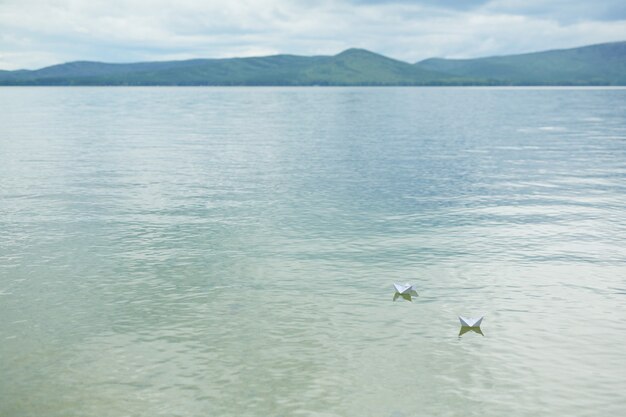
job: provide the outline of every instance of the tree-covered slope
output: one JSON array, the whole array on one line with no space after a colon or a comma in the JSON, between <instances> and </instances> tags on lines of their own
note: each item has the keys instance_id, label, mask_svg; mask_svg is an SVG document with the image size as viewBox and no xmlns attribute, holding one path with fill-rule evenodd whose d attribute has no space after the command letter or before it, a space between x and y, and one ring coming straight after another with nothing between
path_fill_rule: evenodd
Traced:
<instances>
[{"instance_id":1,"label":"tree-covered slope","mask_svg":"<svg viewBox=\"0 0 626 417\"><path fill-rule=\"evenodd\" d=\"M298 74L297 82L301 84L334 85L349 85L353 84L364 85L414 85L429 84L443 79L454 78L429 70L421 69L401 61L392 59L361 49L350 49L332 57L324 57Z\"/></svg>"},{"instance_id":2,"label":"tree-covered slope","mask_svg":"<svg viewBox=\"0 0 626 417\"><path fill-rule=\"evenodd\" d=\"M415 64L420 68L444 73L464 78L469 77L485 80L486 82L498 84L528 85L626 85L626 42L616 42L562 50L557 50L517 55L493 57L474 59L428 59Z\"/></svg>"},{"instance_id":3,"label":"tree-covered slope","mask_svg":"<svg viewBox=\"0 0 626 417\"><path fill-rule=\"evenodd\" d=\"M626 85L626 41L564 50L518 55L464 60L430 59L412 65L361 49L350 49L334 56L311 56L280 55L249 58L212 59L122 64L113 64L81 61L51 66L38 70L0 71L0 85L533 85Z\"/></svg>"},{"instance_id":4,"label":"tree-covered slope","mask_svg":"<svg viewBox=\"0 0 626 417\"><path fill-rule=\"evenodd\" d=\"M18 85L404 85L427 84L433 81L451 77L426 70L364 50L351 49L334 56L319 56L309 57L286 55L250 58L213 59L125 64L111 64L81 61L57 65L34 71L19 71L0 73L0 83Z\"/></svg>"}]
</instances>

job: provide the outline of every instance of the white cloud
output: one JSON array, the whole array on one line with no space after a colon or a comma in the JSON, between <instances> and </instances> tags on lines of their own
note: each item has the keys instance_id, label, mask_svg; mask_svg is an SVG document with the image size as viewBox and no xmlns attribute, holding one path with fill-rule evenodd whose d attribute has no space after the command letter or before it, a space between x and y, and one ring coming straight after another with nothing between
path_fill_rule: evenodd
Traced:
<instances>
[{"instance_id":1,"label":"white cloud","mask_svg":"<svg viewBox=\"0 0 626 417\"><path fill-rule=\"evenodd\" d=\"M264 55L278 53L317 54L333 54L349 47L361 47L412 62L432 56L467 57L523 52L626 39L626 21L573 19L571 7L567 19L559 19L553 6L544 7L537 1L497 0L467 8L441 7L435 2L382 2L321 1L314 4L300 0L241 0L229 2L210 0L63 0L3 0L0 4L0 69L34 68L71 60L84 59L117 62L215 57ZM607 7L618 3L607 1Z\"/></svg>"}]
</instances>

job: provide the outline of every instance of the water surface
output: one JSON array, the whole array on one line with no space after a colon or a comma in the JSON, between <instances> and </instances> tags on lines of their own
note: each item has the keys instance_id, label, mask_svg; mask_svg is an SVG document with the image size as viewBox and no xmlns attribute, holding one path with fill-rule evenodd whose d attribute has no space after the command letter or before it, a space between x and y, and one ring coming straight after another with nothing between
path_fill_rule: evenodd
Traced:
<instances>
[{"instance_id":1,"label":"water surface","mask_svg":"<svg viewBox=\"0 0 626 417\"><path fill-rule=\"evenodd\" d=\"M614 416L626 414L626 89L442 88L4 88L0 92L0 415L4 417L231 416ZM457 315L486 315L481 334L470 332L460 336ZM411 302L393 300L392 282L414 282L420 295Z\"/></svg>"}]
</instances>

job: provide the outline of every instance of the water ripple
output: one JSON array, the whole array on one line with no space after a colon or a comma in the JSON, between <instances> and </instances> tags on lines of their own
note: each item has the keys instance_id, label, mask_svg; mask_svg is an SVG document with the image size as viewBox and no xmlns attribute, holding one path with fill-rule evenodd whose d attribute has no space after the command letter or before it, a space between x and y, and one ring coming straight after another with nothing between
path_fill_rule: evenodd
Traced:
<instances>
[{"instance_id":1,"label":"water ripple","mask_svg":"<svg viewBox=\"0 0 626 417\"><path fill-rule=\"evenodd\" d=\"M446 416L623 415L624 367L626 236L626 92L619 89L462 89L114 88L0 88L0 322L0 415L92 416L303 415L350 416ZM459 334L458 314L487 314L481 332ZM414 282L420 296L394 302L391 282Z\"/></svg>"}]
</instances>

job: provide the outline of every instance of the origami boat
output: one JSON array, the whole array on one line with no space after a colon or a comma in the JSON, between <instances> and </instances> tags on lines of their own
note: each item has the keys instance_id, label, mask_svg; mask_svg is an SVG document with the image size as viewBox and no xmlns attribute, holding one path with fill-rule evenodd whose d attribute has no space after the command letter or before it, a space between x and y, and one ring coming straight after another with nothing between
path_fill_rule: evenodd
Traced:
<instances>
[{"instance_id":1,"label":"origami boat","mask_svg":"<svg viewBox=\"0 0 626 417\"><path fill-rule=\"evenodd\" d=\"M484 317L482 316L478 318L468 318L460 316L459 315L459 319L462 327L476 328L480 327L482 321Z\"/></svg>"},{"instance_id":2,"label":"origami boat","mask_svg":"<svg viewBox=\"0 0 626 417\"><path fill-rule=\"evenodd\" d=\"M406 294L417 295L417 293L413 285L407 283L403 285L403 284L394 283L393 285L397 293L402 294Z\"/></svg>"}]
</instances>

